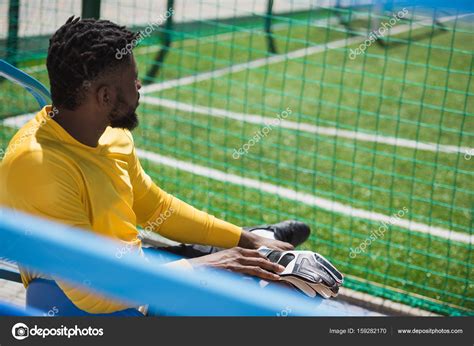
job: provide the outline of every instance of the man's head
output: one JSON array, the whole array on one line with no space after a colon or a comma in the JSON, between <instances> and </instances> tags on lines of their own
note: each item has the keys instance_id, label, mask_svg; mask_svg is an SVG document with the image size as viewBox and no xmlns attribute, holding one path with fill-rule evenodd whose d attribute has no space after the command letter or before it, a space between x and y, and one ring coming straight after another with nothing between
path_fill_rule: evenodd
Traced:
<instances>
[{"instance_id":1,"label":"man's head","mask_svg":"<svg viewBox=\"0 0 474 346\"><path fill-rule=\"evenodd\" d=\"M51 92L53 103L56 107L73 111L85 106L107 122L112 127L126 128L131 130L138 125L138 119L135 111L138 106L140 83L137 76L137 70L134 58L131 52L117 58L116 53L137 39L137 34L106 20L82 19L73 16L60 28L51 37L48 51L47 66L51 87Z\"/></svg>"}]
</instances>

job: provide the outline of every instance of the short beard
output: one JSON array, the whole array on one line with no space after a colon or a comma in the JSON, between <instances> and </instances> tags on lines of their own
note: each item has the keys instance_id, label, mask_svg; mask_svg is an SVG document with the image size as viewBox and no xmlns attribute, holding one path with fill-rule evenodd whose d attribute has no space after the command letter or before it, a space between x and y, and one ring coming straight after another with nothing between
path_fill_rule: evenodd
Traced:
<instances>
[{"instance_id":1,"label":"short beard","mask_svg":"<svg viewBox=\"0 0 474 346\"><path fill-rule=\"evenodd\" d=\"M137 127L139 123L138 117L135 111L137 107L130 107L125 113L119 110L126 105L122 97L119 96L117 102L112 110L109 115L110 123L111 128L118 128L127 129L131 131Z\"/></svg>"}]
</instances>

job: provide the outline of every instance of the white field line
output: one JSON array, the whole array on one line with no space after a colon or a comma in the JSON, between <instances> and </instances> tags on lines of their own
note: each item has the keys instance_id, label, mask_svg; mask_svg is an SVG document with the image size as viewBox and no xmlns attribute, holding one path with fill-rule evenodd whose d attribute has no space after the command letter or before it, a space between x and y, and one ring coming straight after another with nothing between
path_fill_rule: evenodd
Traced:
<instances>
[{"instance_id":1,"label":"white field line","mask_svg":"<svg viewBox=\"0 0 474 346\"><path fill-rule=\"evenodd\" d=\"M258 59L248 62L233 65L216 70L201 73L163 82L152 84L142 87L141 92L145 94L191 84L243 71L277 63L287 60L299 58L332 49L343 47L354 43L364 41L359 37L353 37L334 41L328 43L300 49L284 54L274 55L269 57Z\"/></svg>"},{"instance_id":2,"label":"white field line","mask_svg":"<svg viewBox=\"0 0 474 346\"><path fill-rule=\"evenodd\" d=\"M278 126L283 128L315 134L343 138L368 142L373 142L407 148L434 152L459 153L474 152L474 148L462 147L432 143L426 143L408 139L401 138L368 133L357 131L344 130L333 127L328 127L318 126L306 123L299 123L282 119ZM224 109L212 108L178 102L170 100L147 96L141 97L141 102L148 104L161 106L195 114L201 114L218 118L227 118L242 122L252 123L265 126L271 123L272 118L257 115L233 112Z\"/></svg>"},{"instance_id":3,"label":"white field line","mask_svg":"<svg viewBox=\"0 0 474 346\"><path fill-rule=\"evenodd\" d=\"M179 78L152 84L145 86L141 89L143 94L150 93L196 83L207 80L220 77L250 69L253 69L281 62L288 60L300 58L332 49L341 48L356 43L364 42L368 38L365 36L354 36L354 37L342 39L323 44L307 47L284 54L275 55L268 57L258 59L248 62L233 65L219 69ZM409 25L399 25L389 30L389 35L395 35L415 29L421 28L433 23L432 18ZM471 14L466 14L459 16L448 16L437 19L438 22L446 22L458 18L462 18Z\"/></svg>"},{"instance_id":4,"label":"white field line","mask_svg":"<svg viewBox=\"0 0 474 346\"><path fill-rule=\"evenodd\" d=\"M357 208L337 202L305 193L298 192L294 190L280 186L223 172L218 170L164 156L148 151L137 149L137 154L142 158L148 160L197 175L220 181L258 190L267 193L279 196L285 199L291 200L303 203L310 206L314 206L331 212L357 218L380 222L385 222L412 231L431 235L455 241L466 243L474 243L474 236L424 224L418 222L402 219L393 221L390 216Z\"/></svg>"},{"instance_id":5,"label":"white field line","mask_svg":"<svg viewBox=\"0 0 474 346\"><path fill-rule=\"evenodd\" d=\"M474 152L474 148L456 146L425 142L419 142L414 140L355 131L344 130L333 127L328 127L318 126L306 123L298 123L282 119L279 126L283 128L310 133L314 134L367 142L372 142L418 150L449 153L459 153L464 154L470 152ZM258 115L247 114L228 111L223 109L213 108L187 104L174 101L147 96L143 96L140 100L142 103L161 106L169 108L196 114L201 114L218 118L227 118L243 122L251 123L263 126L267 125L272 119ZM31 113L3 119L3 125L13 127L21 127L35 115L35 113Z\"/></svg>"},{"instance_id":6,"label":"white field line","mask_svg":"<svg viewBox=\"0 0 474 346\"><path fill-rule=\"evenodd\" d=\"M280 186L224 172L214 169L164 156L148 151L136 148L139 157L160 164L201 176L219 181L254 189L267 193L279 196L286 199L303 203L310 206L314 206L330 212L352 217L391 224L412 231L431 235L446 239L470 244L474 243L474 236L438 227L436 227L413 221L400 219L394 221L390 216L357 208L337 202L305 193L298 192L294 190ZM12 119L21 119L22 123L33 115L26 114ZM8 126L17 127L21 126L20 121L16 122L10 121ZM3 125L7 125L6 120Z\"/></svg>"}]
</instances>

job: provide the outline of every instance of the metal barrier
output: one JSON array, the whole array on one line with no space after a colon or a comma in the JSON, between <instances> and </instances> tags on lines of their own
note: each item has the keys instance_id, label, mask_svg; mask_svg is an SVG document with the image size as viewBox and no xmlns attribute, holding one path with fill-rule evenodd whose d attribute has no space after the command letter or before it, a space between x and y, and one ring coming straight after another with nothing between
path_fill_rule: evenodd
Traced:
<instances>
[{"instance_id":1,"label":"metal barrier","mask_svg":"<svg viewBox=\"0 0 474 346\"><path fill-rule=\"evenodd\" d=\"M14 260L25 266L82 286L87 289L137 305L148 304L152 308L170 315L205 316L278 316L284 311L291 311L292 315L312 315L337 316L344 315L337 306L333 306L322 299L309 299L298 293L277 287L261 289L258 285L243 280L240 275L207 270L172 269L162 264L175 258L164 253L159 258L155 256L144 257L136 253L129 253L121 258L116 257L117 250L123 243L88 232L55 223L7 209L0 209L0 256Z\"/></svg>"}]
</instances>

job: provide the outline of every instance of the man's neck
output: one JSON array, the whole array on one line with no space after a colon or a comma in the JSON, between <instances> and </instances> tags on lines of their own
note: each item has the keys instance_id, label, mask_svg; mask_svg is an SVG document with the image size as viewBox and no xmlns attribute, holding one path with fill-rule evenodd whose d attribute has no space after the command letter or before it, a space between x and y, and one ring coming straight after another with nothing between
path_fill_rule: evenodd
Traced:
<instances>
[{"instance_id":1,"label":"man's neck","mask_svg":"<svg viewBox=\"0 0 474 346\"><path fill-rule=\"evenodd\" d=\"M93 111L82 108L73 111L62 108L58 108L58 112L53 119L76 140L85 145L92 147L97 147L100 138L108 125L107 123L102 123L98 120L101 118L95 115Z\"/></svg>"}]
</instances>

